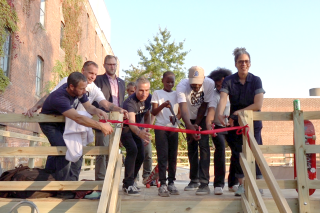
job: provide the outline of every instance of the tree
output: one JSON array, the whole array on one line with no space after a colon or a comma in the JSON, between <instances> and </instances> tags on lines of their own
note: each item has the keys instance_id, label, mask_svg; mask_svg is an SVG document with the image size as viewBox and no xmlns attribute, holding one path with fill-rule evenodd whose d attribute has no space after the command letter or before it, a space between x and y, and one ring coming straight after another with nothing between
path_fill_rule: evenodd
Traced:
<instances>
[{"instance_id":1,"label":"tree","mask_svg":"<svg viewBox=\"0 0 320 213\"><path fill-rule=\"evenodd\" d=\"M146 49L149 54L149 56L144 55L143 51L140 49L137 51L141 61L139 63L141 68L131 65L129 70L123 70L125 73L125 82L135 81L139 76L144 76L150 80L151 87L151 91L158 90L163 88L162 80L163 72L170 71L174 72L176 78L175 82L180 82L181 79L185 78L185 68L183 67L185 58L189 51L183 51L183 47L184 41L177 43L175 41L169 42L171 36L170 32L166 28L162 31L159 27L159 32L153 37L153 41L149 41L148 45L144 45ZM180 149L185 150L187 146L181 134L179 133ZM155 146L154 132L151 129L152 139L152 144Z\"/></svg>"},{"instance_id":2,"label":"tree","mask_svg":"<svg viewBox=\"0 0 320 213\"><path fill-rule=\"evenodd\" d=\"M175 41L169 42L171 36L170 32L166 28L163 30L159 27L159 32L153 37L153 41L149 41L148 45L144 45L146 49L149 54L149 56L144 55L143 51L140 49L137 51L141 61L139 63L144 69L139 69L131 65L132 70L123 70L126 74L125 79L130 80L134 80L140 76L145 75L150 81L151 87L151 91L152 91L164 88L161 81L163 73L167 71L171 71L175 73L176 77L176 82L178 82L185 77L184 66L183 68L185 58L189 51L183 51L183 47L184 41L177 43Z\"/></svg>"}]
</instances>

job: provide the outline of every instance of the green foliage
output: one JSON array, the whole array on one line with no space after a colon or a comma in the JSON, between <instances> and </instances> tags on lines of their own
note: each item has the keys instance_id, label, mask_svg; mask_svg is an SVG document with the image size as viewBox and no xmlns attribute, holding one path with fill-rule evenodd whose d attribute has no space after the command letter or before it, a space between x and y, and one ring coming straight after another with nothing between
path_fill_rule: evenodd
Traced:
<instances>
[{"instance_id":1,"label":"green foliage","mask_svg":"<svg viewBox=\"0 0 320 213\"><path fill-rule=\"evenodd\" d=\"M82 4L83 0L64 0L62 5L63 9L63 14L65 22L64 35L62 43L62 47L65 52L65 56L64 61L57 60L55 65L52 70L53 80L47 82L45 88L45 92L48 93L53 89L62 78L69 76L70 73L77 71L81 72L83 61L80 55L78 55L78 43L80 42L82 30L81 29L80 21L79 19L83 12L83 8Z\"/></svg>"},{"instance_id":2,"label":"green foliage","mask_svg":"<svg viewBox=\"0 0 320 213\"><path fill-rule=\"evenodd\" d=\"M19 30L18 29L17 23L19 20L17 16L17 14L13 6L12 0L10 5L9 5L7 0L0 0L0 57L4 56L3 47L7 37L7 31L9 31L9 33L13 33ZM6 87L8 86L10 82L8 77L6 77L3 71L0 67L0 92L4 92Z\"/></svg>"},{"instance_id":3,"label":"green foliage","mask_svg":"<svg viewBox=\"0 0 320 213\"><path fill-rule=\"evenodd\" d=\"M163 30L159 27L159 32L153 37L153 41L149 41L148 45L145 45L145 47L149 55L149 56L144 55L141 49L137 50L141 60L139 63L141 68L131 65L128 70L123 70L125 74L125 82L127 83L131 81L134 82L139 76L144 76L150 80L151 87L151 91L158 90L163 88L162 79L163 73L167 71L171 71L175 73L176 78L175 82L180 82L181 79L185 78L184 66L183 68L185 58L189 51L183 51L183 47L184 41L177 43L174 41L170 43L171 34L166 28ZM181 133L179 133L179 150L187 150L187 143L184 139ZM154 132L155 131L151 130L152 138L152 142L154 148L155 146L155 139Z\"/></svg>"},{"instance_id":4,"label":"green foliage","mask_svg":"<svg viewBox=\"0 0 320 213\"><path fill-rule=\"evenodd\" d=\"M183 47L184 41L177 43L175 41L171 42L169 41L171 37L170 31L165 28L163 31L160 27L159 32L153 37L153 41L149 41L148 45L145 45L146 50L149 54L149 56L144 55L143 51L140 49L137 51L141 61L139 63L144 69L139 69L131 64L131 69L123 71L126 73L125 79L126 81L130 80L131 81L135 80L138 77L143 75L149 79L151 84L151 91L158 90L163 88L162 81L161 82L163 73L167 71L171 71L175 73L176 77L176 82L178 82L185 77L184 66L183 68L185 57L189 51L183 51Z\"/></svg>"},{"instance_id":5,"label":"green foliage","mask_svg":"<svg viewBox=\"0 0 320 213\"><path fill-rule=\"evenodd\" d=\"M75 71L80 71L82 63L79 68L79 58L82 58L78 54L78 44L80 41L82 32L80 23L79 19L83 12L83 0L64 0L62 4L64 20L65 20L64 36L63 39L62 46L65 52L65 62L68 74Z\"/></svg>"},{"instance_id":6,"label":"green foliage","mask_svg":"<svg viewBox=\"0 0 320 213\"><path fill-rule=\"evenodd\" d=\"M9 78L5 75L2 69L0 67L0 92L4 92L6 87L10 84Z\"/></svg>"}]
</instances>

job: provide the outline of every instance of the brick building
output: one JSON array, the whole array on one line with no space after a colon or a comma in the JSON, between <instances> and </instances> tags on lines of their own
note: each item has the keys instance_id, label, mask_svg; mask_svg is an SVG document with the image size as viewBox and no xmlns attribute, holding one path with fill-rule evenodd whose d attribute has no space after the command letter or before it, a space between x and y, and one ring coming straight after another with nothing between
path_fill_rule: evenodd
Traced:
<instances>
[{"instance_id":1,"label":"brick building","mask_svg":"<svg viewBox=\"0 0 320 213\"><path fill-rule=\"evenodd\" d=\"M293 121L263 121L262 137L264 145L293 145ZM293 112L293 100L296 98L265 98L263 104L262 111L267 112ZM299 98L300 102L301 110L306 111L319 111L320 103L320 98ZM272 155L265 155L272 158L267 159L268 163L272 165L288 164L291 159L292 163L292 155L287 154L285 155ZM316 135L319 140L320 136L320 120L311 120L315 128ZM280 157L286 156L286 162ZM319 143L316 141L317 145Z\"/></svg>"},{"instance_id":2,"label":"brick building","mask_svg":"<svg viewBox=\"0 0 320 213\"><path fill-rule=\"evenodd\" d=\"M0 94L0 113L22 113L31 107L44 95L43 90L46 82L52 79L52 70L57 60L63 61L65 53L61 46L61 41L64 23L64 19L62 9L62 0L36 0L32 1L13 1L19 19L18 26L19 30L13 35L9 35L4 46L5 52L5 56L1 58L1 66L10 80L10 84L7 88L5 92ZM78 54L81 55L83 62L90 60L95 61L99 66L99 74L104 73L103 62L105 55L109 54L114 55L113 51L107 39L110 38L110 24L102 30L96 17L97 12L101 21L110 22L110 18L103 0L84 0L83 5L84 11L79 19L82 28L82 32L78 50ZM1 124L0 129L15 132L27 134L38 134L40 129L38 124L17 123ZM0 146L28 146L30 142L19 139L0 137ZM17 48L13 48L13 44L17 44ZM9 160L8 164L16 162ZM18 163L25 163L21 159Z\"/></svg>"}]
</instances>

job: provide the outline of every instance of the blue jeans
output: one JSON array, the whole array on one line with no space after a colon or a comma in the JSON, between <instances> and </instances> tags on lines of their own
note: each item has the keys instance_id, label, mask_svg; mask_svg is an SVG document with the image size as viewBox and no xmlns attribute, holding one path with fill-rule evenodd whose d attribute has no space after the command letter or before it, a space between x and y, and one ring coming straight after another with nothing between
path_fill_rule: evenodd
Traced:
<instances>
[{"instance_id":1,"label":"blue jeans","mask_svg":"<svg viewBox=\"0 0 320 213\"><path fill-rule=\"evenodd\" d=\"M65 159L65 156L48 156L46 164L45 169L51 173L55 173L55 179L58 181L76 181L79 179L79 175L81 170L82 162L82 157L76 162L72 163ZM41 129L48 139L52 147L53 146L66 146L65 141L64 143L63 135L65 127L65 123L39 123Z\"/></svg>"}]
</instances>

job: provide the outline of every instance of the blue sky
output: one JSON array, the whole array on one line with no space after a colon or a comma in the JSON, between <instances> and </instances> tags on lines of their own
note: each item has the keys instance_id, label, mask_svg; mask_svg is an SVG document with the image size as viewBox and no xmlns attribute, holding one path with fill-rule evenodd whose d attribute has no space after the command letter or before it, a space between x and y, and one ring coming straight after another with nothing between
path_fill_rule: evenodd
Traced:
<instances>
[{"instance_id":1,"label":"blue sky","mask_svg":"<svg viewBox=\"0 0 320 213\"><path fill-rule=\"evenodd\" d=\"M113 1L105 0L111 19L111 46L115 54L120 59L120 70L128 69L130 64L137 65L140 59L137 54L137 49L145 50L144 46L149 42L158 31L159 27L168 29L176 43L185 40L184 49L190 51L185 60L185 70L194 65L203 66L206 76L217 67L224 67L236 72L232 50L237 47L245 47L250 54L252 62L250 72L262 78L266 98L298 98L309 97L309 89L320 87L320 0L297 1L293 0L269 1L240 1L232 0L218 1L214 0L206 1L172 0L153 1L147 0L126 1L122 0ZM125 74L121 71L120 78Z\"/></svg>"}]
</instances>

